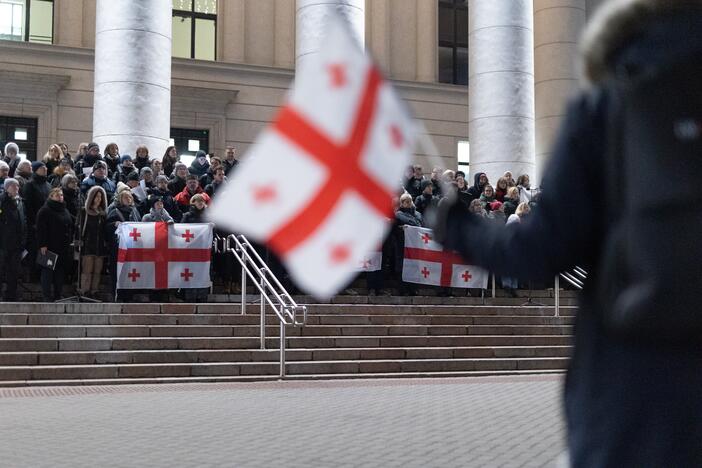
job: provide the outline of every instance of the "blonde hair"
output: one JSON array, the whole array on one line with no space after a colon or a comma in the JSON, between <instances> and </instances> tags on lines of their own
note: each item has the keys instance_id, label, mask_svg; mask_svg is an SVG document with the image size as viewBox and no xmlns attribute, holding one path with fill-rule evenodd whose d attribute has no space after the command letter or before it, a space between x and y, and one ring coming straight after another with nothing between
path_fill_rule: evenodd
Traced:
<instances>
[{"instance_id":1,"label":"blonde hair","mask_svg":"<svg viewBox=\"0 0 702 468\"><path fill-rule=\"evenodd\" d=\"M64 195L63 194L62 190L60 187L56 187L56 188L51 189L48 195L48 198L50 198L55 195L58 194Z\"/></svg>"},{"instance_id":2,"label":"blonde hair","mask_svg":"<svg viewBox=\"0 0 702 468\"><path fill-rule=\"evenodd\" d=\"M527 214L532 210L527 202L521 202L516 209L515 214L521 218L523 216Z\"/></svg>"},{"instance_id":3,"label":"blonde hair","mask_svg":"<svg viewBox=\"0 0 702 468\"><path fill-rule=\"evenodd\" d=\"M58 160L62 159L64 155L63 151L59 145L57 144L51 144L43 158L44 163L48 162L53 159L51 154L52 150L57 150L59 155Z\"/></svg>"},{"instance_id":4,"label":"blonde hair","mask_svg":"<svg viewBox=\"0 0 702 468\"><path fill-rule=\"evenodd\" d=\"M197 201L201 201L206 204L205 197L200 194L196 194L192 196L190 200L190 205L194 205Z\"/></svg>"},{"instance_id":5,"label":"blonde hair","mask_svg":"<svg viewBox=\"0 0 702 468\"><path fill-rule=\"evenodd\" d=\"M520 198L519 197L519 189L515 186L511 186L513 187L509 187L506 193L506 197L512 199Z\"/></svg>"},{"instance_id":6,"label":"blonde hair","mask_svg":"<svg viewBox=\"0 0 702 468\"><path fill-rule=\"evenodd\" d=\"M411 205L414 206L412 196L408 193L403 193L400 197L399 201L401 206L403 201L408 200L409 200Z\"/></svg>"}]
</instances>

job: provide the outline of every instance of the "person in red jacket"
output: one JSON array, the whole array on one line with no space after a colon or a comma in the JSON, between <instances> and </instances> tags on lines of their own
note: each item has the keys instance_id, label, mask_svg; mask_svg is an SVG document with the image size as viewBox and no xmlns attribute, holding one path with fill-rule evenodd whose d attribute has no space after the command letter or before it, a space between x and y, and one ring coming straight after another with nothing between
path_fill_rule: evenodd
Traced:
<instances>
[{"instance_id":1,"label":"person in red jacket","mask_svg":"<svg viewBox=\"0 0 702 468\"><path fill-rule=\"evenodd\" d=\"M186 181L186 186L181 192L176 195L175 200L182 212L187 213L190 207L190 201L193 195L198 194L202 195L207 205L210 203L210 197L205 192L199 184L198 177L192 174L187 176Z\"/></svg>"}]
</instances>

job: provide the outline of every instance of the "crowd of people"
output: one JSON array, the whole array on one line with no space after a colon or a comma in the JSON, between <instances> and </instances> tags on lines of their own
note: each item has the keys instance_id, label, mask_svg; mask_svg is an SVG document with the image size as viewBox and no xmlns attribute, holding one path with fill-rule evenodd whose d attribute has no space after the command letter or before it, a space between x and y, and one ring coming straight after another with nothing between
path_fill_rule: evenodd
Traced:
<instances>
[{"instance_id":1,"label":"crowd of people","mask_svg":"<svg viewBox=\"0 0 702 468\"><path fill-rule=\"evenodd\" d=\"M132 290L116 290L116 268L118 247L117 228L123 222L199 223L204 221L204 213L238 165L236 149L228 146L224 158L198 151L189 166L181 162L175 147L169 146L161 158L152 158L146 145L137 146L134 156L121 152L115 143L108 144L102 152L97 143L81 143L73 155L64 143L52 144L44 156L35 162L20 158L18 146L12 142L5 145L0 164L0 282L5 282L4 301L20 300L17 288L19 278L40 282L43 299L49 301L60 300L65 282L75 283L77 294L93 298L100 293L103 275L109 272L112 298L123 301L132 300ZM392 279L400 281L400 294L415 294L415 286L401 282L403 247L402 225L424 226L423 214L437 205L447 190L453 190L467 213L507 224L518 221L528 215L533 196L528 175L522 175L515 181L508 171L493 187L484 173L476 173L473 185L468 185L463 172L435 168L429 177L424 176L421 166L411 166L397 197L393 229L383 245L383 265L382 270L366 274L370 294L386 293L385 280ZM239 292L231 259L214 258L212 263L227 293ZM206 301L208 290L183 290L183 299L190 302ZM48 253L57 254L57 262L49 267L38 260ZM516 280L505 278L502 284L511 294L516 287ZM167 300L163 292L152 291L153 300ZM279 263L273 257L272 261L282 276L286 276Z\"/></svg>"}]
</instances>

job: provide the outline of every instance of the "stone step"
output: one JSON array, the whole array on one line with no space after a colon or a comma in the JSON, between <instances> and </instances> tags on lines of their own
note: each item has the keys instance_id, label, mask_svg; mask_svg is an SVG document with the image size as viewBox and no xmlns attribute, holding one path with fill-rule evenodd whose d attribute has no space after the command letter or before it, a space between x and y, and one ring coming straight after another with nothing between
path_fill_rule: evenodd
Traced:
<instances>
[{"instance_id":1,"label":"stone step","mask_svg":"<svg viewBox=\"0 0 702 468\"><path fill-rule=\"evenodd\" d=\"M223 314L86 314L61 313L53 314L7 314L0 314L0 325L149 325L259 325L260 316ZM351 315L329 314L325 315L309 314L306 325L510 325L572 325L575 317L522 316L447 315ZM276 324L277 316L268 314L265 321L269 324Z\"/></svg>"},{"instance_id":2,"label":"stone step","mask_svg":"<svg viewBox=\"0 0 702 468\"><path fill-rule=\"evenodd\" d=\"M175 384L192 383L219 383L272 381L279 380L277 374L267 376L233 376L223 377L211 376L207 377L133 378L103 379L40 380L28 380L0 381L0 387L8 388L15 388L14 392L17 397L25 396L21 387L31 386L36 387L43 386L58 387L81 386L118 385ZM286 380L293 381L321 380L383 379L428 378L451 378L529 375L561 375L565 371L559 370L540 369L542 370L478 371L421 372L387 373L343 374L318 374L290 375L286 376Z\"/></svg>"},{"instance_id":3,"label":"stone step","mask_svg":"<svg viewBox=\"0 0 702 468\"><path fill-rule=\"evenodd\" d=\"M259 338L247 337L225 337L211 336L209 337L122 337L60 338L56 337L36 338L0 338L0 352L100 351L145 350L208 349L258 349L260 344ZM442 335L428 335L426 336L357 336L335 337L287 337L286 345L289 349L312 348L389 348L424 347L520 346L565 346L571 344L571 337L567 335L464 335L457 336ZM265 345L270 349L278 349L279 338L268 338Z\"/></svg>"},{"instance_id":4,"label":"stone step","mask_svg":"<svg viewBox=\"0 0 702 468\"><path fill-rule=\"evenodd\" d=\"M0 352L0 366L67 365L117 364L171 363L276 361L280 358L278 349L262 350L220 350L194 349L189 350L94 351L76 352ZM292 349L287 351L286 359L290 361L311 361L367 360L390 359L423 359L536 357L569 357L570 346L534 346L532 347L460 347L378 348Z\"/></svg>"},{"instance_id":5,"label":"stone step","mask_svg":"<svg viewBox=\"0 0 702 468\"><path fill-rule=\"evenodd\" d=\"M0 338L81 337L186 337L217 336L224 337L231 336L254 337L260 335L260 327L256 325L227 326L221 325L90 325L83 326L70 325L2 325L0 329ZM302 327L286 327L287 336L409 336L442 335L563 335L572 333L572 327L565 325L399 325L341 325L337 326L327 325L313 325ZM279 326L267 326L265 336L278 336Z\"/></svg>"},{"instance_id":6,"label":"stone step","mask_svg":"<svg viewBox=\"0 0 702 468\"><path fill-rule=\"evenodd\" d=\"M276 375L280 369L277 362L266 363L256 362L220 362L216 363L118 364L54 366L0 366L0 381L95 379L175 377L227 376L237 376L242 375L257 376ZM291 375L413 372L488 371L547 370L562 370L567 366L568 358L531 358L444 359L440 360L378 360L356 361L311 361L307 362L291 361L287 362L287 372Z\"/></svg>"}]
</instances>

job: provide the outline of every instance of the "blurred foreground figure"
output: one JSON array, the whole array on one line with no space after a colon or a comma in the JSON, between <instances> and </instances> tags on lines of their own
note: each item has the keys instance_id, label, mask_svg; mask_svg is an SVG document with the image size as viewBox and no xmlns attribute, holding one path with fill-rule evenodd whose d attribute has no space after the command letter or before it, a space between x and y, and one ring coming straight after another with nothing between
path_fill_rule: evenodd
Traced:
<instances>
[{"instance_id":1,"label":"blurred foreground figure","mask_svg":"<svg viewBox=\"0 0 702 468\"><path fill-rule=\"evenodd\" d=\"M472 262L502 275L551 280L559 272L580 264L589 272L575 326L575 348L566 382L565 402L571 463L575 467L702 467L702 306L702 218L699 179L702 169L702 0L617 0L605 5L586 32L582 48L583 71L589 86L571 104L552 159L545 173L541 201L527 221L497 228L477 217L465 215L459 205L440 204L437 236Z\"/></svg>"}]
</instances>

